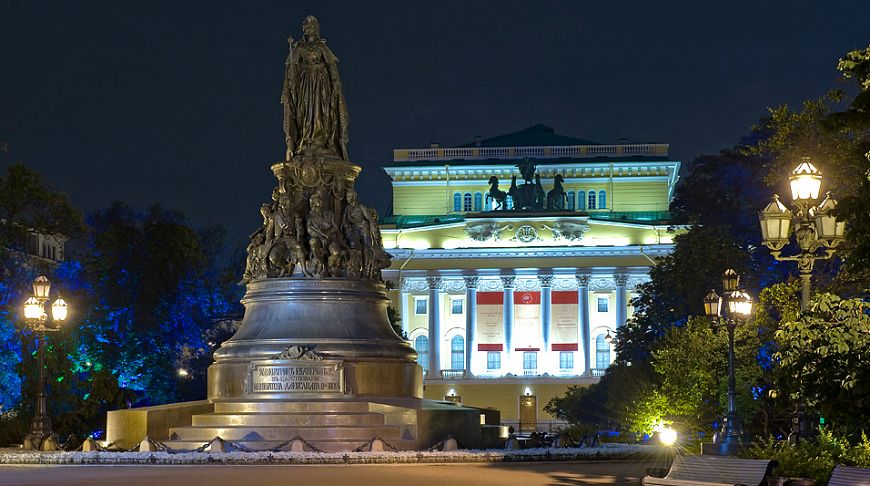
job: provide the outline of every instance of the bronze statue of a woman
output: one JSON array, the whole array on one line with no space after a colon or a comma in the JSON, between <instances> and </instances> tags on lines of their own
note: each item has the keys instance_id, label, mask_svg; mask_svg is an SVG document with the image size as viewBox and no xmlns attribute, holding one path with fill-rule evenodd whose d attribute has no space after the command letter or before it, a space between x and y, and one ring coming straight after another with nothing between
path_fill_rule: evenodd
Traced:
<instances>
[{"instance_id":1,"label":"bronze statue of a woman","mask_svg":"<svg viewBox=\"0 0 870 486\"><path fill-rule=\"evenodd\" d=\"M303 38L299 42L289 38L290 52L286 60L284 85L281 100L284 107L284 127L288 161L293 156L319 155L334 156L348 161L347 147L348 139L348 115L337 68L338 59L320 37L319 23L315 17L309 15L303 22Z\"/></svg>"}]
</instances>

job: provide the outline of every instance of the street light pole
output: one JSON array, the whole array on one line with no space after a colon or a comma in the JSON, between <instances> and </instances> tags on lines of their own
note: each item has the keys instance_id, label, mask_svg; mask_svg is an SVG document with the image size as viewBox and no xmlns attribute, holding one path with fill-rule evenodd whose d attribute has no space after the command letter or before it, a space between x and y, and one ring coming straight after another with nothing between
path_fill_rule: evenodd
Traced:
<instances>
[{"instance_id":1,"label":"street light pole","mask_svg":"<svg viewBox=\"0 0 870 486\"><path fill-rule=\"evenodd\" d=\"M704 301L705 313L714 325L724 324L728 333L728 402L726 418L725 435L723 439L718 441L713 451L707 450L703 453L722 455L735 455L742 445L742 429L737 411L736 400L736 385L734 355L734 336L737 326L750 316L752 309L752 301L749 295L739 289L739 277L733 269L727 269L723 278L724 298L716 294L715 290L711 290Z\"/></svg>"},{"instance_id":2,"label":"street light pole","mask_svg":"<svg viewBox=\"0 0 870 486\"><path fill-rule=\"evenodd\" d=\"M46 311L46 305L49 301L50 281L44 276L40 276L33 282L33 289L34 295L27 299L24 306L25 319L37 337L39 375L37 401L35 415L31 424L31 431L24 441L24 450L57 450L57 444L53 437L51 427L51 421L47 411L47 399L45 373L45 341L48 332L58 331L61 323L67 319L68 307L65 301L59 296L51 306L52 326L47 326L50 317Z\"/></svg>"},{"instance_id":3,"label":"street light pole","mask_svg":"<svg viewBox=\"0 0 870 486\"><path fill-rule=\"evenodd\" d=\"M774 194L771 203L758 213L762 236L762 243L771 250L771 255L778 261L797 261L801 286L800 311L808 311L811 294L811 276L815 261L833 258L836 248L844 239L845 223L837 220L833 213L837 203L828 192L822 202L816 205L820 192L822 174L810 161L809 157L804 157L801 162L791 173L789 181L795 213L788 209L779 200L778 195ZM806 429L803 406L798 398L792 420L792 433L789 439L797 442ZM785 245L789 244L792 225L797 246L801 249L796 255L782 256L781 251Z\"/></svg>"}]
</instances>

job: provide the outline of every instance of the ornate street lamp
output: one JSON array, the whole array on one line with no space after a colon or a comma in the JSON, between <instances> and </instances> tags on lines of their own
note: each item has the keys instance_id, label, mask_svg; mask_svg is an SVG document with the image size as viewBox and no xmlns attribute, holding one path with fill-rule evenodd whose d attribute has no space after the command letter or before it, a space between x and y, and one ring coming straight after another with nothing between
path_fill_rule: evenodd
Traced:
<instances>
[{"instance_id":1,"label":"ornate street lamp","mask_svg":"<svg viewBox=\"0 0 870 486\"><path fill-rule=\"evenodd\" d=\"M779 261L797 261L801 282L801 311L808 308L811 290L811 273L816 260L831 258L835 252L834 248L842 242L846 223L837 221L832 212L838 203L828 193L823 201L817 205L822 179L821 173L810 161L809 157L804 157L799 166L792 171L789 180L795 211L791 211L780 202L778 196L774 194L771 203L758 213L762 236L762 243L770 249L773 257ZM800 252L794 255L782 256L781 251L790 241L790 236L793 231Z\"/></svg>"},{"instance_id":2,"label":"ornate street lamp","mask_svg":"<svg viewBox=\"0 0 870 486\"><path fill-rule=\"evenodd\" d=\"M723 323L727 330L729 339L728 354L728 409L726 419L725 437L718 439L713 453L720 455L732 455L736 454L741 445L741 429L740 420L736 411L736 390L734 360L734 332L738 325L746 320L752 313L753 305L751 297L745 292L739 289L739 275L732 269L727 269L723 276L723 296L721 297L713 290L704 298L704 305L705 313L715 327Z\"/></svg>"},{"instance_id":3,"label":"ornate street lamp","mask_svg":"<svg viewBox=\"0 0 870 486\"><path fill-rule=\"evenodd\" d=\"M37 335L38 344L39 388L36 413L32 422L30 434L24 438L24 450L57 450L57 444L52 435L50 418L47 413L47 403L44 368L45 369L44 355L45 339L48 332L58 331L60 326L68 317L68 304L59 296L51 305L51 321L49 325L49 315L46 311L46 305L50 300L49 295L51 284L45 276L40 276L33 282L33 291L34 295L27 299L24 305L24 313L26 322Z\"/></svg>"}]
</instances>

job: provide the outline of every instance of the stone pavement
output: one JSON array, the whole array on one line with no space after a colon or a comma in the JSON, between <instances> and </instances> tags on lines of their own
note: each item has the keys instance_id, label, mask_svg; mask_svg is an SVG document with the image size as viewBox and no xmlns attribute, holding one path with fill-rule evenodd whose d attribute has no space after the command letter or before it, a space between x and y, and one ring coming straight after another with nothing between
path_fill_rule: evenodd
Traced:
<instances>
[{"instance_id":1,"label":"stone pavement","mask_svg":"<svg viewBox=\"0 0 870 486\"><path fill-rule=\"evenodd\" d=\"M336 465L244 466L205 465L199 466L26 466L9 465L0 467L0 486L64 486L68 485L161 486L181 485L188 486L305 484L306 486L351 484L361 486L490 485L507 486L558 485L638 485L646 467L663 466L654 460L641 461L601 461L465 464Z\"/></svg>"}]
</instances>

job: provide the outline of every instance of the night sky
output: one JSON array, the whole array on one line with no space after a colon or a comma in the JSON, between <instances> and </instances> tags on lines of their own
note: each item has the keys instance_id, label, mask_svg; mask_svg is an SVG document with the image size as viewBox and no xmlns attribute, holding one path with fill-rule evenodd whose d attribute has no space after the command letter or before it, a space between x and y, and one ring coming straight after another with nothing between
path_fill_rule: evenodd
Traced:
<instances>
[{"instance_id":1,"label":"night sky","mask_svg":"<svg viewBox=\"0 0 870 486\"><path fill-rule=\"evenodd\" d=\"M0 0L0 142L10 143L10 153L0 153L0 170L18 159L43 173L54 188L67 192L78 207L87 212L120 199L141 207L155 203L187 213L194 225L225 224L240 236L260 226L259 204L269 199L274 180L267 167L284 155L280 97L288 35L301 38L301 21L310 13L320 18L322 35L336 54L350 114L350 154L365 169L357 185L363 201L385 213L390 201L388 180L380 168L391 161L393 148L423 147L432 142L455 145L544 123L563 134L606 143L620 140L671 143L671 156L687 162L697 155L731 146L772 106L817 97L840 83L835 63L846 51L870 45L869 1L631 2L356 2L296 1L266 2L96 2Z\"/></svg>"}]
</instances>

